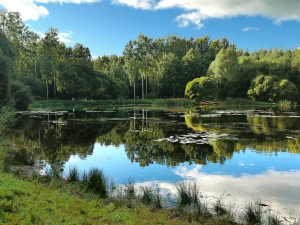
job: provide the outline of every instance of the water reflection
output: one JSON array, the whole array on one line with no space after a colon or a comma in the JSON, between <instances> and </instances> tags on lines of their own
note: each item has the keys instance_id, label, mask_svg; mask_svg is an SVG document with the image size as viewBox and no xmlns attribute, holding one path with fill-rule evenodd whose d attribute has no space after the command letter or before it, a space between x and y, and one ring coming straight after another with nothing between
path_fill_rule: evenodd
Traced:
<instances>
[{"instance_id":1,"label":"water reflection","mask_svg":"<svg viewBox=\"0 0 300 225\"><path fill-rule=\"evenodd\" d=\"M297 112L288 112L278 113L271 111L255 111L251 110L241 111L216 111L204 112L197 110L185 112L150 111L142 109L125 109L109 111L93 111L73 113L57 114L34 116L23 116L17 125L10 139L16 147L32 149L37 160L41 159L50 164L62 163L68 161L72 155L77 155L82 159L93 154L95 142L105 146L117 146L124 145L128 159L132 162L137 162L143 167L153 164L159 164L173 167L185 162L206 165L210 163L224 164L226 160L230 160L235 153L243 152L247 148L252 149L259 153L276 153L281 152L300 153L300 130L298 122Z\"/></svg>"},{"instance_id":2,"label":"water reflection","mask_svg":"<svg viewBox=\"0 0 300 225\"><path fill-rule=\"evenodd\" d=\"M138 177L142 183L151 183L167 190L171 189L172 183L185 179L193 179L199 181L204 191L215 196L224 191L228 193L238 202L252 199L257 194L267 203L279 208L283 206L297 210L300 190L300 167L299 163L300 143L300 128L298 111L281 111L277 109L260 110L256 109L239 110L211 109L173 110L126 109L122 108L110 110L63 112L24 113L11 133L10 141L18 148L27 150L35 161L42 161L51 167L62 171L74 163L81 169L87 169L93 166L102 168L120 184L129 177Z\"/></svg>"}]
</instances>

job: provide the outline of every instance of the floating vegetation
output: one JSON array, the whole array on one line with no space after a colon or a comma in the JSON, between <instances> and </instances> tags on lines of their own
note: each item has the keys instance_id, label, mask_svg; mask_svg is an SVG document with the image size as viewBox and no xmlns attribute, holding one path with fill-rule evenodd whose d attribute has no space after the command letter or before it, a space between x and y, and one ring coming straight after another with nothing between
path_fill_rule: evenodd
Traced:
<instances>
[{"instance_id":1,"label":"floating vegetation","mask_svg":"<svg viewBox=\"0 0 300 225\"><path fill-rule=\"evenodd\" d=\"M116 113L116 111L99 111L89 110L85 110L85 112L90 113Z\"/></svg>"},{"instance_id":2,"label":"floating vegetation","mask_svg":"<svg viewBox=\"0 0 300 225\"><path fill-rule=\"evenodd\" d=\"M18 111L17 114L26 115L33 116L31 115L36 115L36 114L40 116L42 115L46 116L51 115L56 115L60 116L62 115L69 114L69 112L67 111L53 111L41 110L39 111Z\"/></svg>"},{"instance_id":3,"label":"floating vegetation","mask_svg":"<svg viewBox=\"0 0 300 225\"><path fill-rule=\"evenodd\" d=\"M173 136L168 137L155 140L153 140L157 142L166 141L171 143L175 143L178 142L181 144L212 144L209 142L214 141L215 141L224 137L227 137L231 135L226 133L220 134L219 134L211 132L197 132L195 133L189 133L185 135Z\"/></svg>"}]
</instances>

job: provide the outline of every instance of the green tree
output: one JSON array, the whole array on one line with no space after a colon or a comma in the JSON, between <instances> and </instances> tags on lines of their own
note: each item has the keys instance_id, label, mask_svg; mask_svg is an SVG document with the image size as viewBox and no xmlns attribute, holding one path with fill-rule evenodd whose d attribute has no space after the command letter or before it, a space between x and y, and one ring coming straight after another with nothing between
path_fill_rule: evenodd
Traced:
<instances>
[{"instance_id":1,"label":"green tree","mask_svg":"<svg viewBox=\"0 0 300 225\"><path fill-rule=\"evenodd\" d=\"M1 79L0 86L0 106L2 106L7 103L8 100L10 96L10 90L9 86L12 72L13 72L13 65L15 54L12 46L8 39L6 37L4 33L0 31L0 81Z\"/></svg>"},{"instance_id":2,"label":"green tree","mask_svg":"<svg viewBox=\"0 0 300 225\"><path fill-rule=\"evenodd\" d=\"M211 100L215 99L218 95L219 89L216 83L212 78L206 77L202 77L200 78L194 79L194 80L190 82L186 85L185 94L189 99L195 99L196 101L207 100Z\"/></svg>"},{"instance_id":3,"label":"green tree","mask_svg":"<svg viewBox=\"0 0 300 225\"><path fill-rule=\"evenodd\" d=\"M182 73L181 72L182 70L181 61L176 55L172 53L167 53L169 54L164 54L162 57L155 60L154 69L153 87L153 91L155 94L155 96L172 97L177 97L182 96L184 91L182 89L183 82L181 80Z\"/></svg>"},{"instance_id":4,"label":"green tree","mask_svg":"<svg viewBox=\"0 0 300 225\"><path fill-rule=\"evenodd\" d=\"M281 100L288 100L290 101L295 100L296 96L300 93L299 92L295 84L285 79L278 81L273 84L273 86L272 90L270 94L269 100L273 102L277 102Z\"/></svg>"},{"instance_id":5,"label":"green tree","mask_svg":"<svg viewBox=\"0 0 300 225\"><path fill-rule=\"evenodd\" d=\"M251 83L250 89L249 89L247 95L248 93L249 98L260 101L270 101L270 96L275 82L279 81L279 78L275 76L272 76L260 75L256 77Z\"/></svg>"},{"instance_id":6,"label":"green tree","mask_svg":"<svg viewBox=\"0 0 300 225\"><path fill-rule=\"evenodd\" d=\"M231 48L226 48L228 49L221 49L217 55L215 60L211 63L209 68L208 71L208 76L213 78L217 82L220 92L220 98L225 99L228 95L230 87L231 88L235 88L232 84L235 79L237 78L238 70L238 64L237 55L235 50Z\"/></svg>"}]
</instances>

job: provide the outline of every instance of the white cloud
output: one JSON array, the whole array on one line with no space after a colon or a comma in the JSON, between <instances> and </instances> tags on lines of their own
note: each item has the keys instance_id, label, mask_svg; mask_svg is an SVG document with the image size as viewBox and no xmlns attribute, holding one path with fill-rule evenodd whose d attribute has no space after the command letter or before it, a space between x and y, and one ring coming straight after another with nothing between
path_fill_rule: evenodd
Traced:
<instances>
[{"instance_id":1,"label":"white cloud","mask_svg":"<svg viewBox=\"0 0 300 225\"><path fill-rule=\"evenodd\" d=\"M286 1L280 0L110 0L112 4L124 5L138 9L149 10L161 10L175 8L186 11L174 19L179 23L179 26L185 27L194 24L198 29L203 27L203 21L212 18L230 18L240 16L261 16L273 20L275 25L280 25L282 22L291 20L300 21L300 0L290 0ZM99 2L103 0L0 0L0 4L4 6L9 11L20 11L23 19L26 20L31 19L36 20L42 17L46 17L49 13L45 6L40 6L39 3L71 3L78 4Z\"/></svg>"},{"instance_id":2,"label":"white cloud","mask_svg":"<svg viewBox=\"0 0 300 225\"><path fill-rule=\"evenodd\" d=\"M241 29L245 32L251 30L260 30L260 28L256 27L248 27Z\"/></svg>"},{"instance_id":3,"label":"white cloud","mask_svg":"<svg viewBox=\"0 0 300 225\"><path fill-rule=\"evenodd\" d=\"M205 26L204 25L204 24L200 22L206 18L200 14L196 12L190 12L192 13L183 14L179 16L176 17L175 21L178 21L180 27L186 27L190 25L191 23L196 25L197 30L198 29L200 29Z\"/></svg>"},{"instance_id":4,"label":"white cloud","mask_svg":"<svg viewBox=\"0 0 300 225\"><path fill-rule=\"evenodd\" d=\"M69 33L59 33L58 36L60 42L68 43L75 42L70 40L70 39L67 38L74 32L70 31L66 31ZM42 38L46 37L45 36L45 34L41 32L35 31L34 32L40 36Z\"/></svg>"},{"instance_id":5,"label":"white cloud","mask_svg":"<svg viewBox=\"0 0 300 225\"><path fill-rule=\"evenodd\" d=\"M70 30L69 33L59 33L58 35L60 43L61 42L67 43L74 42L66 38L69 37L72 33Z\"/></svg>"},{"instance_id":6,"label":"white cloud","mask_svg":"<svg viewBox=\"0 0 300 225\"><path fill-rule=\"evenodd\" d=\"M149 10L153 9L156 4L155 0L111 0L112 4L125 5L127 5L131 7L140 9Z\"/></svg>"},{"instance_id":7,"label":"white cloud","mask_svg":"<svg viewBox=\"0 0 300 225\"><path fill-rule=\"evenodd\" d=\"M86 3L92 3L101 1L99 0L0 0L0 5L4 6L8 11L12 11L16 12L16 11L20 12L21 16L24 21L29 20L37 20L41 17L46 17L49 15L49 11L43 6L36 5L39 3L61 3L59 4L68 3L73 3L77 4Z\"/></svg>"},{"instance_id":8,"label":"white cloud","mask_svg":"<svg viewBox=\"0 0 300 225\"><path fill-rule=\"evenodd\" d=\"M211 18L226 18L240 16L262 16L274 20L274 24L279 24L284 21L295 20L300 21L300 0L291 0L287 1L277 0L243 0L245 1L237 0L160 0L155 7L155 9L163 9L178 8L187 11L187 13L181 15L176 18L181 26L186 26L190 24L195 24L197 28L203 27L202 21Z\"/></svg>"},{"instance_id":9,"label":"white cloud","mask_svg":"<svg viewBox=\"0 0 300 225\"><path fill-rule=\"evenodd\" d=\"M258 195L262 202L272 206L272 209L278 211L283 216L297 216L300 209L299 199L300 195L300 170L282 171L268 170L261 174L243 174L239 176L211 174L201 172L201 167L195 166L195 168L189 169L185 167L176 168L172 171L184 180L187 178L196 182L200 188L201 193L211 202L211 200L225 192L227 197L223 199L225 203L234 203L235 207L232 211L237 211L242 210L245 203L253 201ZM159 188L168 193L176 194L173 183L163 182L157 181L149 182L139 183L140 186L151 186L154 188Z\"/></svg>"},{"instance_id":10,"label":"white cloud","mask_svg":"<svg viewBox=\"0 0 300 225\"><path fill-rule=\"evenodd\" d=\"M25 21L30 19L35 20L39 19L40 17L44 17L48 16L49 12L48 11L45 7L41 6L37 6L34 1L30 0L0 0L0 5L2 5L9 11L16 11L20 12L22 19L25 20Z\"/></svg>"}]
</instances>

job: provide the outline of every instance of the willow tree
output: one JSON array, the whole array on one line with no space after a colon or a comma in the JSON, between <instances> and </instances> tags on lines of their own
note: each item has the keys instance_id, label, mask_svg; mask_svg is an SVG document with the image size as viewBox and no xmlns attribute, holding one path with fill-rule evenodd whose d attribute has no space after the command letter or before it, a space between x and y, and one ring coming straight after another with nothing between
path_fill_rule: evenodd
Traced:
<instances>
[{"instance_id":1,"label":"willow tree","mask_svg":"<svg viewBox=\"0 0 300 225\"><path fill-rule=\"evenodd\" d=\"M217 83L220 90L220 98L226 99L228 95L229 89L230 88L234 88L231 84L236 78L238 74L238 61L236 51L232 48L228 48L226 49L221 49L217 55L215 60L211 63L209 68L208 71L208 76L213 78Z\"/></svg>"},{"instance_id":2,"label":"willow tree","mask_svg":"<svg viewBox=\"0 0 300 225\"><path fill-rule=\"evenodd\" d=\"M207 100L214 100L218 95L219 89L214 79L207 77L200 77L202 78L197 78L190 82L186 85L185 96L189 98L190 99L195 99L196 101Z\"/></svg>"}]
</instances>

